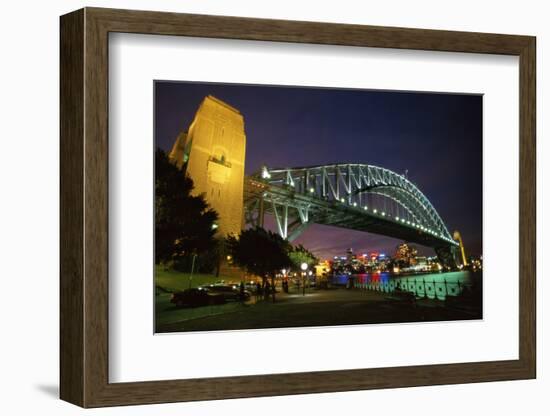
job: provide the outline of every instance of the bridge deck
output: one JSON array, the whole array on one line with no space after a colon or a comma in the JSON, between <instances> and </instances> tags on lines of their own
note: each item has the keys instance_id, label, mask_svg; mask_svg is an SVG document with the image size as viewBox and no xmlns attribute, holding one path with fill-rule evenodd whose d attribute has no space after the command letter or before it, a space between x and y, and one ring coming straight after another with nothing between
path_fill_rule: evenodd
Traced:
<instances>
[{"instance_id":1,"label":"bridge deck","mask_svg":"<svg viewBox=\"0 0 550 416\"><path fill-rule=\"evenodd\" d=\"M413 227L365 210L360 207L356 207L334 200L323 200L316 196L311 196L297 192L290 187L275 186L259 182L252 178L246 178L244 191L245 209L253 209L250 202L264 198L264 211L275 216L275 207L283 205L293 208L308 207L308 223L314 223L367 232L386 236L431 247L435 249L449 247L453 244L429 233Z\"/></svg>"}]
</instances>

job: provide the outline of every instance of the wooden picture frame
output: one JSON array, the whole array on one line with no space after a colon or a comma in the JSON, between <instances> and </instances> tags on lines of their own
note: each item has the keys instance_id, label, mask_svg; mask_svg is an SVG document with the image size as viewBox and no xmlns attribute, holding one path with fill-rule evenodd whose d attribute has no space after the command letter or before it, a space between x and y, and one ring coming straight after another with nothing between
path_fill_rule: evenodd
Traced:
<instances>
[{"instance_id":1,"label":"wooden picture frame","mask_svg":"<svg viewBox=\"0 0 550 416\"><path fill-rule=\"evenodd\" d=\"M85 8L63 16L60 21L61 107L61 149L60 338L60 395L62 399L83 407L92 407L342 391L536 378L535 281L536 246L535 133L535 37L336 24L92 8ZM268 41L511 55L519 56L520 75L519 86L520 141L519 230L520 236L519 273L519 359L515 360L348 370L124 383L109 383L108 374L108 60L108 35L115 32Z\"/></svg>"}]
</instances>

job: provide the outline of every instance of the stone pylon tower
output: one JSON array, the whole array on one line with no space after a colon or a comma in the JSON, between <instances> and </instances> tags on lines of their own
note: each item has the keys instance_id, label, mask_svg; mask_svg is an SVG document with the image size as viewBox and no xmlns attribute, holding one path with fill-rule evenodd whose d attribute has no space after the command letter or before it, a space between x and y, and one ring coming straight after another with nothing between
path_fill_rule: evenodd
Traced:
<instances>
[{"instance_id":1,"label":"stone pylon tower","mask_svg":"<svg viewBox=\"0 0 550 416\"><path fill-rule=\"evenodd\" d=\"M194 194L204 194L208 203L219 215L217 232L220 237L229 234L238 235L242 229L243 219L243 187L246 140L244 129L244 118L238 110L226 103L214 97L209 95L202 102L187 132L181 134L177 137L169 156L179 167L183 166L186 172L194 182Z\"/></svg>"}]
</instances>

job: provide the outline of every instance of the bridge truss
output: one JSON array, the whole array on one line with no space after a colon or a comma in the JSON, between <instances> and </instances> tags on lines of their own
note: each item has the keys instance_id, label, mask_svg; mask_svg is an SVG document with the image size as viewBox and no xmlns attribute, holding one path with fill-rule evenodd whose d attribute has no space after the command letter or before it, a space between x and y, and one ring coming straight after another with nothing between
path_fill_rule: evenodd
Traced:
<instances>
[{"instance_id":1,"label":"bridge truss","mask_svg":"<svg viewBox=\"0 0 550 416\"><path fill-rule=\"evenodd\" d=\"M311 223L316 223L376 233L433 247L441 258L453 254L458 243L454 241L445 224L429 200L413 183L403 176L384 168L363 164L334 164L328 165L281 169L272 169L265 167L259 172L245 179L245 219L248 224L263 226L265 212L270 213L274 217L279 234L290 241L295 240Z\"/></svg>"}]
</instances>

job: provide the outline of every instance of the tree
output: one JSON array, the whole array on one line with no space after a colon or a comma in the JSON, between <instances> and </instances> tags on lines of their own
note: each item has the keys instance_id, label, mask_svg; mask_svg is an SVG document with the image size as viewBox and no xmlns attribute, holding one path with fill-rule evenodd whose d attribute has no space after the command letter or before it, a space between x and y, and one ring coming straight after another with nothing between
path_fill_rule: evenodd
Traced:
<instances>
[{"instance_id":1,"label":"tree","mask_svg":"<svg viewBox=\"0 0 550 416\"><path fill-rule=\"evenodd\" d=\"M180 256L173 259L170 263L171 267L175 270L183 272L189 272L192 267L195 272L215 275L218 277L222 258L224 257L223 246L225 240L215 236L214 246L207 250L199 252L194 251L192 256Z\"/></svg>"},{"instance_id":2,"label":"tree","mask_svg":"<svg viewBox=\"0 0 550 416\"><path fill-rule=\"evenodd\" d=\"M306 263L309 268L318 263L318 260L314 254L301 245L293 247L289 254L289 256L292 262L292 266L300 271L302 263Z\"/></svg>"},{"instance_id":3,"label":"tree","mask_svg":"<svg viewBox=\"0 0 550 416\"><path fill-rule=\"evenodd\" d=\"M293 247L289 255L292 265L295 269L299 270L302 275L302 280L303 288L302 286L303 293L305 296L306 278L305 271L301 270L301 265L305 262L310 270L314 265L318 263L318 259L316 258L314 254L301 245Z\"/></svg>"},{"instance_id":4,"label":"tree","mask_svg":"<svg viewBox=\"0 0 550 416\"><path fill-rule=\"evenodd\" d=\"M157 148L155 155L155 260L157 264L174 260L190 254L200 254L214 247L216 243L214 236L216 231L214 225L218 218L218 214L209 207L203 195L195 196L191 194L194 186L191 178L185 175L184 171L171 162L163 150Z\"/></svg>"},{"instance_id":5,"label":"tree","mask_svg":"<svg viewBox=\"0 0 550 416\"><path fill-rule=\"evenodd\" d=\"M227 248L228 252L232 257L233 263L262 278L262 288L266 286L267 279L270 278L272 286L274 289L275 277L282 269L290 267L291 261L289 254L291 247L290 243L271 231L258 227L244 230L243 230L238 237L232 235L227 237ZM273 289L272 296L273 302L275 302L275 292Z\"/></svg>"}]
</instances>

